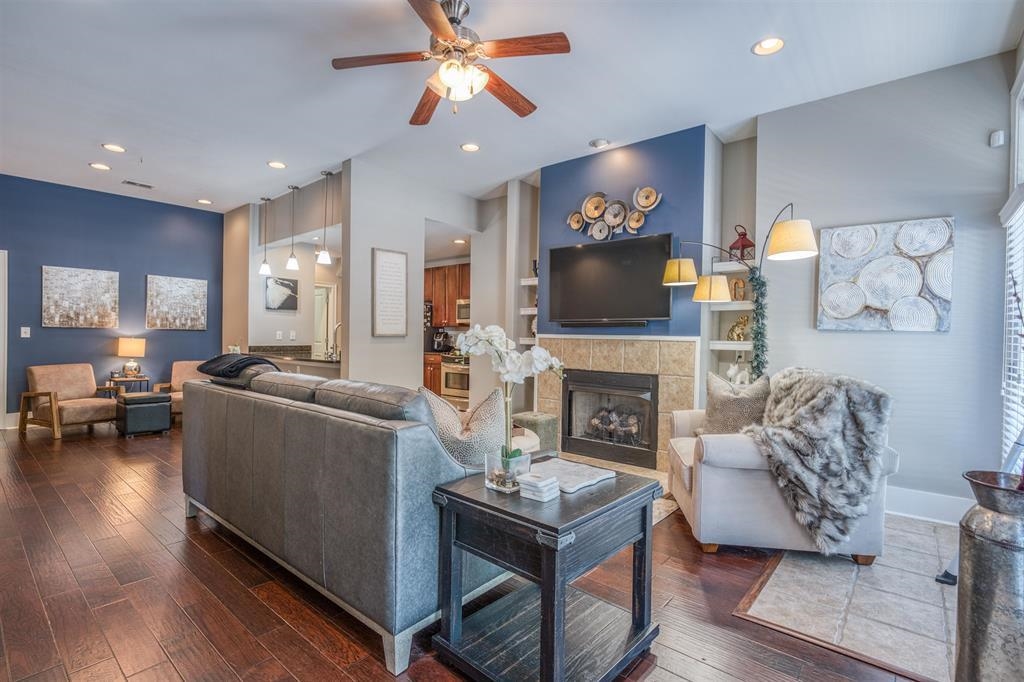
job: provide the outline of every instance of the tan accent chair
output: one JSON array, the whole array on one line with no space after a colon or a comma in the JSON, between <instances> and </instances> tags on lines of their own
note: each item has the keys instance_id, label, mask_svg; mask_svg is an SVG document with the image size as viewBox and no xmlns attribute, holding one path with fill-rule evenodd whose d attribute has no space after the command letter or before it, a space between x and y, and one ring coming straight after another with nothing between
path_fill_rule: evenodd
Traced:
<instances>
[{"instance_id":1,"label":"tan accent chair","mask_svg":"<svg viewBox=\"0 0 1024 682\"><path fill-rule=\"evenodd\" d=\"M198 371L198 366L204 363L204 359L197 361L176 361L172 364L171 381L167 383L159 383L154 386L154 392L165 392L171 394L171 405L172 417L183 413L183 385L186 381L207 379L209 376Z\"/></svg>"},{"instance_id":2,"label":"tan accent chair","mask_svg":"<svg viewBox=\"0 0 1024 682\"><path fill-rule=\"evenodd\" d=\"M97 386L93 369L90 363L32 366L26 369L29 391L21 394L19 422L19 432L24 433L29 424L43 426L50 429L55 440L62 438L62 427L72 425L88 425L113 421L116 415L116 396L124 391L122 387L105 387Z\"/></svg>"},{"instance_id":3,"label":"tan accent chair","mask_svg":"<svg viewBox=\"0 0 1024 682\"><path fill-rule=\"evenodd\" d=\"M685 410L672 412L672 431L669 447L669 489L691 527L694 536L704 552L714 553L723 545L806 551L818 551L806 529L797 522L793 511L785 500L765 458L752 438L741 434L695 435L705 426L705 410ZM888 446L882 458L882 473L876 492L868 504L868 513L859 520L849 539L838 548L837 554L849 554L857 564L870 565L883 551L885 530L884 524L887 478L898 470L899 456Z\"/></svg>"}]
</instances>

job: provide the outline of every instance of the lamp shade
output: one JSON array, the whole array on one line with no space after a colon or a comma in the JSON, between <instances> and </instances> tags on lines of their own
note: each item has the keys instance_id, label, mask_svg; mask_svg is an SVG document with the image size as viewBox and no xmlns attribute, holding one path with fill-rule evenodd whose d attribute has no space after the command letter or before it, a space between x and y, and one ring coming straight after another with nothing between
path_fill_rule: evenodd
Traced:
<instances>
[{"instance_id":1,"label":"lamp shade","mask_svg":"<svg viewBox=\"0 0 1024 682\"><path fill-rule=\"evenodd\" d=\"M322 248L317 254L316 263L323 265L332 265L332 260L330 254L326 248Z\"/></svg>"},{"instance_id":2,"label":"lamp shade","mask_svg":"<svg viewBox=\"0 0 1024 682\"><path fill-rule=\"evenodd\" d=\"M667 261L664 269L663 282L663 286L684 286L697 284L698 279L695 267L694 260L689 258L672 258Z\"/></svg>"},{"instance_id":3,"label":"lamp shade","mask_svg":"<svg viewBox=\"0 0 1024 682\"><path fill-rule=\"evenodd\" d=\"M271 268L268 262L264 260L259 268L258 274L262 276L271 276L272 272Z\"/></svg>"},{"instance_id":4,"label":"lamp shade","mask_svg":"<svg viewBox=\"0 0 1024 682\"><path fill-rule=\"evenodd\" d=\"M730 302L732 299L729 290L727 277L723 275L703 275L698 278L692 301L702 303L715 303Z\"/></svg>"},{"instance_id":5,"label":"lamp shade","mask_svg":"<svg viewBox=\"0 0 1024 682\"><path fill-rule=\"evenodd\" d=\"M772 229L767 247L766 256L769 260L794 260L812 257L818 255L818 250L813 228L811 222L805 219L794 219L776 223Z\"/></svg>"},{"instance_id":6,"label":"lamp shade","mask_svg":"<svg viewBox=\"0 0 1024 682\"><path fill-rule=\"evenodd\" d=\"M122 337L118 339L117 356L125 358L138 358L145 357L145 352L146 342L144 338Z\"/></svg>"}]
</instances>

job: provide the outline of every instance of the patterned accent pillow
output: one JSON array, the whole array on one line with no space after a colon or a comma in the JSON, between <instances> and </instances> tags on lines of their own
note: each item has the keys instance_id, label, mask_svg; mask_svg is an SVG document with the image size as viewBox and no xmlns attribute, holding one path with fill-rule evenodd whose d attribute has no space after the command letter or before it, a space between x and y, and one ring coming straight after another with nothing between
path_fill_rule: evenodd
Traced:
<instances>
[{"instance_id":1,"label":"patterned accent pillow","mask_svg":"<svg viewBox=\"0 0 1024 682\"><path fill-rule=\"evenodd\" d=\"M707 400L706 419L702 434L724 434L739 433L742 428L750 424L761 424L770 390L767 374L748 385L733 384L709 371L707 378Z\"/></svg>"},{"instance_id":2,"label":"patterned accent pillow","mask_svg":"<svg viewBox=\"0 0 1024 682\"><path fill-rule=\"evenodd\" d=\"M502 391L497 389L471 410L461 413L452 405L426 388L420 388L419 393L424 396L435 418L439 438L443 446L454 459L467 468L481 470L485 468L485 454L499 451L504 443L504 408Z\"/></svg>"}]
</instances>

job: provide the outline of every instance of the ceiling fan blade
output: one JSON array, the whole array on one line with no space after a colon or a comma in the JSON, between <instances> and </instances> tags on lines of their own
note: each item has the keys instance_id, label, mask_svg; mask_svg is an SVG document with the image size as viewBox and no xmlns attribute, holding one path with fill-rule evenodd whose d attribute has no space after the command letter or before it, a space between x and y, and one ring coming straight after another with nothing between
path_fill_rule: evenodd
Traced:
<instances>
[{"instance_id":1,"label":"ceiling fan blade","mask_svg":"<svg viewBox=\"0 0 1024 682\"><path fill-rule=\"evenodd\" d=\"M336 58L332 60L332 66L336 70L386 64L420 61L424 61L423 52L402 52L400 53L391 53L372 55L365 55L352 57Z\"/></svg>"},{"instance_id":2,"label":"ceiling fan blade","mask_svg":"<svg viewBox=\"0 0 1024 682\"><path fill-rule=\"evenodd\" d=\"M567 37L563 32L552 33L510 38L482 42L482 47L486 56L490 58L501 58L523 56L534 56L552 54L569 53L571 48Z\"/></svg>"},{"instance_id":3,"label":"ceiling fan blade","mask_svg":"<svg viewBox=\"0 0 1024 682\"><path fill-rule=\"evenodd\" d=\"M479 68L487 68L489 76L485 89L519 116L524 117L536 110L537 106L490 69L482 66Z\"/></svg>"},{"instance_id":4,"label":"ceiling fan blade","mask_svg":"<svg viewBox=\"0 0 1024 682\"><path fill-rule=\"evenodd\" d=\"M428 28L437 38L448 41L455 41L457 36L440 4L434 0L408 0L409 4Z\"/></svg>"},{"instance_id":5,"label":"ceiling fan blade","mask_svg":"<svg viewBox=\"0 0 1024 682\"><path fill-rule=\"evenodd\" d=\"M431 88L427 87L417 105L409 122L412 125L426 125L430 121L435 110L441 98L438 94L434 92Z\"/></svg>"}]
</instances>

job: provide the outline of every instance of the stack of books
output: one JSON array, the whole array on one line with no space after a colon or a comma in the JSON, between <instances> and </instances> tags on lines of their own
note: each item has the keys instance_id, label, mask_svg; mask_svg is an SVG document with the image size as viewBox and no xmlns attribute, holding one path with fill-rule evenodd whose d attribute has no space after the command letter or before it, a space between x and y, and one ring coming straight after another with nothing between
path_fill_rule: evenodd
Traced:
<instances>
[{"instance_id":1,"label":"stack of books","mask_svg":"<svg viewBox=\"0 0 1024 682\"><path fill-rule=\"evenodd\" d=\"M542 502L546 502L558 497L560 493L558 479L553 476L547 476L531 472L517 476L517 481L520 487L519 493L521 497Z\"/></svg>"}]
</instances>

